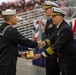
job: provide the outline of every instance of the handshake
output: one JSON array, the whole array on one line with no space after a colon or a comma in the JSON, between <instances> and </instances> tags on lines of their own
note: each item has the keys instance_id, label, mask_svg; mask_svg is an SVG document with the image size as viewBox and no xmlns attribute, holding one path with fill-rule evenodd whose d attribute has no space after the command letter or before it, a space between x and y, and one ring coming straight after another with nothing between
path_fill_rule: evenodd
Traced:
<instances>
[{"instance_id":1,"label":"handshake","mask_svg":"<svg viewBox=\"0 0 76 75\"><path fill-rule=\"evenodd\" d=\"M24 58L29 59L34 58L34 51L32 50L28 51L21 52L21 54L20 54L22 58ZM44 41L38 41L38 48L40 49L44 47L46 45Z\"/></svg>"}]
</instances>

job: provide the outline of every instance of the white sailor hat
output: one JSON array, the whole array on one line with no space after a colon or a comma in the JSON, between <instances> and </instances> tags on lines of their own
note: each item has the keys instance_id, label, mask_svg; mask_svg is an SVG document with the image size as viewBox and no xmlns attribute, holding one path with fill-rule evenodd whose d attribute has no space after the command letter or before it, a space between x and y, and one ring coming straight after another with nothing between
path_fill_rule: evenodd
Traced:
<instances>
[{"instance_id":1,"label":"white sailor hat","mask_svg":"<svg viewBox=\"0 0 76 75\"><path fill-rule=\"evenodd\" d=\"M44 8L45 9L53 7L59 7L56 3L49 1L45 1Z\"/></svg>"},{"instance_id":2,"label":"white sailor hat","mask_svg":"<svg viewBox=\"0 0 76 75\"><path fill-rule=\"evenodd\" d=\"M64 15L64 17L67 13L63 11L63 10L59 8L54 7L52 8L53 12L49 15L53 16L56 15Z\"/></svg>"},{"instance_id":3,"label":"white sailor hat","mask_svg":"<svg viewBox=\"0 0 76 75\"><path fill-rule=\"evenodd\" d=\"M16 10L8 9L4 11L2 11L2 15L12 15L16 14Z\"/></svg>"}]
</instances>

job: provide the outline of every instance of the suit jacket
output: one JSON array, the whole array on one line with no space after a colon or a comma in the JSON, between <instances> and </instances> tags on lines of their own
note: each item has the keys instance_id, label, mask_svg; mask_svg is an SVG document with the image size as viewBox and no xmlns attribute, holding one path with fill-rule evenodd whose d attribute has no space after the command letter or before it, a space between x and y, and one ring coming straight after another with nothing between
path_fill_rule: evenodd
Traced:
<instances>
[{"instance_id":1,"label":"suit jacket","mask_svg":"<svg viewBox=\"0 0 76 75\"><path fill-rule=\"evenodd\" d=\"M14 28L9 25L10 24L4 23L0 26L0 33L3 33L4 29L8 26L9 26L11 27L8 27L4 33L5 34L1 36L0 34L0 66L7 66L12 65L16 65L17 58L18 52L18 44L28 47L29 47L33 48L38 46L37 42L34 42L22 36L17 30L17 29Z\"/></svg>"}]
</instances>

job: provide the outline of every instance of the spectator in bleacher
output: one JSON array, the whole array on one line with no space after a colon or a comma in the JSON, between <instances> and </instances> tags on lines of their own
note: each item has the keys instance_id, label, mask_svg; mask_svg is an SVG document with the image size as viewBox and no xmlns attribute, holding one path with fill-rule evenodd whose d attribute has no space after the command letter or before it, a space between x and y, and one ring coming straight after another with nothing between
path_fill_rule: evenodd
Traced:
<instances>
[{"instance_id":1,"label":"spectator in bleacher","mask_svg":"<svg viewBox=\"0 0 76 75\"><path fill-rule=\"evenodd\" d=\"M14 10L16 8L14 7L16 6L12 5L8 8Z\"/></svg>"},{"instance_id":2,"label":"spectator in bleacher","mask_svg":"<svg viewBox=\"0 0 76 75\"><path fill-rule=\"evenodd\" d=\"M20 2L21 6L25 6L25 0L21 0Z\"/></svg>"},{"instance_id":3,"label":"spectator in bleacher","mask_svg":"<svg viewBox=\"0 0 76 75\"><path fill-rule=\"evenodd\" d=\"M41 6L42 5L43 7L44 1L45 0L38 0L36 1L30 0L27 2L24 0L20 0L22 1L9 2L7 3L3 2L1 6L1 8L3 11L10 8L13 9L15 8L16 10L16 8L21 6L22 8L23 6L23 10L26 5L28 9L25 10L28 11L33 10L36 3L37 3ZM19 13L21 12L16 11ZM25 12L24 10L23 12Z\"/></svg>"},{"instance_id":4,"label":"spectator in bleacher","mask_svg":"<svg viewBox=\"0 0 76 75\"><path fill-rule=\"evenodd\" d=\"M33 48L38 46L38 43L34 41L32 41L27 38L26 38L19 33L18 30L12 27L14 25L17 23L16 10L6 9L8 10L2 11L2 15L3 15L5 21L0 27L0 75L16 75L16 66L18 51L18 44L29 47ZM23 57L25 57L25 53L24 54L23 52L19 54Z\"/></svg>"},{"instance_id":5,"label":"spectator in bleacher","mask_svg":"<svg viewBox=\"0 0 76 75\"><path fill-rule=\"evenodd\" d=\"M34 3L32 2L33 3L29 2L28 1L27 6L29 9L30 10L34 10Z\"/></svg>"},{"instance_id":6,"label":"spectator in bleacher","mask_svg":"<svg viewBox=\"0 0 76 75\"><path fill-rule=\"evenodd\" d=\"M26 4L24 7L24 12L30 11L30 10L27 6Z\"/></svg>"},{"instance_id":7,"label":"spectator in bleacher","mask_svg":"<svg viewBox=\"0 0 76 75\"><path fill-rule=\"evenodd\" d=\"M24 12L24 8L25 7L21 6L19 8L19 13L23 13Z\"/></svg>"}]
</instances>

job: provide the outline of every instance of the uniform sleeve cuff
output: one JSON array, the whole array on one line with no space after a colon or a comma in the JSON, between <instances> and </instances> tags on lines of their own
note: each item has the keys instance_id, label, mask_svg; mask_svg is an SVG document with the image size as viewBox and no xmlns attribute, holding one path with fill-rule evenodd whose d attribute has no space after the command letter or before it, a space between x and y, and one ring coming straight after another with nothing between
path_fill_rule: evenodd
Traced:
<instances>
[{"instance_id":1,"label":"uniform sleeve cuff","mask_svg":"<svg viewBox=\"0 0 76 75\"><path fill-rule=\"evenodd\" d=\"M41 54L43 57L47 57L47 55L43 52Z\"/></svg>"}]
</instances>

